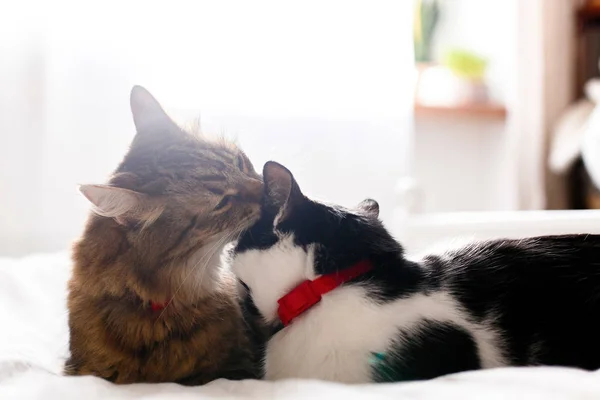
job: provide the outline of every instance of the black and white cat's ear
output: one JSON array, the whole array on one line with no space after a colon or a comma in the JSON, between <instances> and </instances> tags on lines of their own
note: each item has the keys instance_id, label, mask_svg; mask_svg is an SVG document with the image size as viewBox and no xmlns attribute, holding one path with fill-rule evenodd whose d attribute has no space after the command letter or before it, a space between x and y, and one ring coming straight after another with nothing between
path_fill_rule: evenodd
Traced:
<instances>
[{"instance_id":1,"label":"black and white cat's ear","mask_svg":"<svg viewBox=\"0 0 600 400\"><path fill-rule=\"evenodd\" d=\"M143 222L147 224L155 221L163 210L144 194L126 189L108 185L81 185L79 188L80 192L92 203L94 212L99 215L115 219L119 223L124 225L130 222Z\"/></svg>"},{"instance_id":2,"label":"black and white cat's ear","mask_svg":"<svg viewBox=\"0 0 600 400\"><path fill-rule=\"evenodd\" d=\"M368 198L359 203L357 207L358 209L367 215L374 218L378 218L379 214L379 205L377 201Z\"/></svg>"},{"instance_id":3,"label":"black and white cat's ear","mask_svg":"<svg viewBox=\"0 0 600 400\"><path fill-rule=\"evenodd\" d=\"M266 201L269 206L274 207L277 211L277 222L280 222L289 216L295 206L305 198L301 191L291 172L286 168L280 164L269 160L263 167L263 175Z\"/></svg>"},{"instance_id":4,"label":"black and white cat's ear","mask_svg":"<svg viewBox=\"0 0 600 400\"><path fill-rule=\"evenodd\" d=\"M131 91L130 96L130 106L135 126L138 133L165 132L171 132L179 130L174 121L169 117L156 99L144 88L140 86L134 86Z\"/></svg>"}]
</instances>

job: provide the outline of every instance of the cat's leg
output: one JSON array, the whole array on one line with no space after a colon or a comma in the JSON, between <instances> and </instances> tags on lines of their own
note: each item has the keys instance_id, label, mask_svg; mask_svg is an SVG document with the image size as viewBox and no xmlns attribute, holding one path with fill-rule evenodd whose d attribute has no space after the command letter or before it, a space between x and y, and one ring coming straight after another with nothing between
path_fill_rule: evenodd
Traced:
<instances>
[{"instance_id":1,"label":"cat's leg","mask_svg":"<svg viewBox=\"0 0 600 400\"><path fill-rule=\"evenodd\" d=\"M406 381L430 379L440 376L463 371L481 369L481 364L477 346L471 334L465 329L453 323L428 320L424 321L409 329L402 329L390 347L383 353L374 353L371 360L373 381L378 382Z\"/></svg>"}]
</instances>

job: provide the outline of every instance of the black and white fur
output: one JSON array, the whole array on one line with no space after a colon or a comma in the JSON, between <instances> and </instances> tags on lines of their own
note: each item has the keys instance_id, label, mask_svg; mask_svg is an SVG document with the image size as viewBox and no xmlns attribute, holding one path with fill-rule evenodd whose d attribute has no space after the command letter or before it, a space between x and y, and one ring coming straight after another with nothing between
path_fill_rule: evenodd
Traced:
<instances>
[{"instance_id":1,"label":"black and white fur","mask_svg":"<svg viewBox=\"0 0 600 400\"><path fill-rule=\"evenodd\" d=\"M289 170L270 161L264 166L265 196L261 219L241 237L233 253L233 270L248 288L255 307L274 333L266 345L264 370L266 379L313 378L344 382L362 382L425 379L459 371L507 366L559 365L593 369L600 368L600 236L590 235L553 236L475 243L440 256L428 256L417 262L406 260L402 248L378 221L378 204L366 199L355 211L320 203L304 197ZM324 295L319 303L284 328L277 318L277 300L304 280L347 268L365 258L375 264L372 271ZM372 364L374 353L384 354L384 361Z\"/></svg>"}]
</instances>

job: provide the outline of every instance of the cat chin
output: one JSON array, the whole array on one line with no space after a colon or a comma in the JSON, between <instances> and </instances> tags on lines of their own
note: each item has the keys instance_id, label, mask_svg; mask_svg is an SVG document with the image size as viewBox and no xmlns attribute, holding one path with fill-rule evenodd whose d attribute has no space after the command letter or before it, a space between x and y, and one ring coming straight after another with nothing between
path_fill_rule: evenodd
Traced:
<instances>
[{"instance_id":1,"label":"cat chin","mask_svg":"<svg viewBox=\"0 0 600 400\"><path fill-rule=\"evenodd\" d=\"M272 323L278 319L277 315L278 299L305 279L314 279L314 249L312 245L305 249L294 244L294 239L292 235L282 236L277 243L266 249L251 249L232 255L231 267L236 276L246 284L253 293L252 297L255 305L267 323Z\"/></svg>"}]
</instances>

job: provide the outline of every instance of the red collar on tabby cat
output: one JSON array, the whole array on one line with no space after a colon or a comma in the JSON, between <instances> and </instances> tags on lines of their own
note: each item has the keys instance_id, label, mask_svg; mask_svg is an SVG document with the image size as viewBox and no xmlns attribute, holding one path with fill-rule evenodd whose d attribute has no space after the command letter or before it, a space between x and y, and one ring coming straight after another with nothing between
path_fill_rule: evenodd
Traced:
<instances>
[{"instance_id":1,"label":"red collar on tabby cat","mask_svg":"<svg viewBox=\"0 0 600 400\"><path fill-rule=\"evenodd\" d=\"M129 151L107 184L81 186L81 191L94 207L82 237L73 249L74 270L69 285L68 299L71 355L66 363L65 372L71 375L91 374L119 383L142 382L178 382L186 384L202 384L218 377L241 378L256 376L255 357L237 299L237 283L227 269L222 268L220 260L223 247L258 218L263 182L243 152L227 141L211 141L183 130L167 116L157 101L142 87L134 87L131 93L131 107L137 132ZM166 305L161 311L153 311L153 302Z\"/></svg>"}]
</instances>

